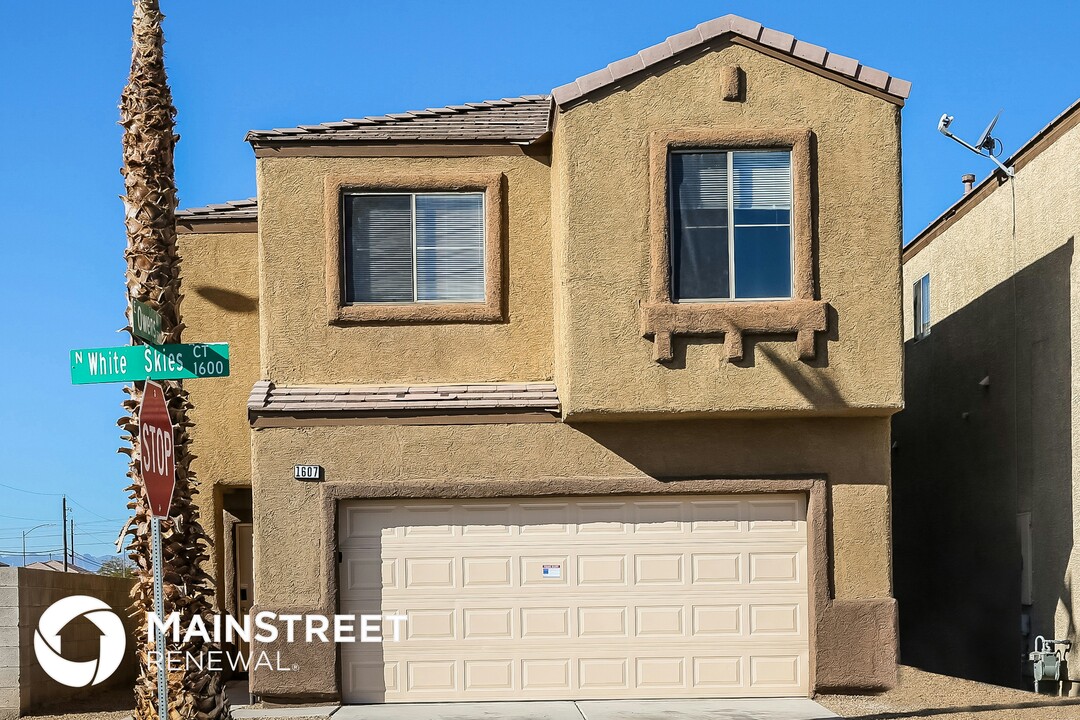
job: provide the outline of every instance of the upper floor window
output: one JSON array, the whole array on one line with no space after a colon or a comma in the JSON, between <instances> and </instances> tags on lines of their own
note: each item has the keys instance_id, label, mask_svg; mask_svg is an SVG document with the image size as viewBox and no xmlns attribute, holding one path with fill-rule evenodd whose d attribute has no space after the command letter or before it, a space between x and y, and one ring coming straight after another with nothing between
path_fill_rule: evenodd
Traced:
<instances>
[{"instance_id":1,"label":"upper floor window","mask_svg":"<svg viewBox=\"0 0 1080 720\"><path fill-rule=\"evenodd\" d=\"M343 195L344 253L344 302L350 304L377 303L481 303L486 302L485 277L485 197L483 192L448 192L408 193L389 192L385 193L347 193Z\"/></svg>"},{"instance_id":2,"label":"upper floor window","mask_svg":"<svg viewBox=\"0 0 1080 720\"><path fill-rule=\"evenodd\" d=\"M672 151L669 162L669 224L671 235L672 300L676 302L787 299L793 298L792 178L790 150L703 150L689 149Z\"/></svg>"},{"instance_id":3,"label":"upper floor window","mask_svg":"<svg viewBox=\"0 0 1080 720\"><path fill-rule=\"evenodd\" d=\"M914 333L915 339L921 339L930 334L931 321L930 314L930 275L926 274L913 284L913 305Z\"/></svg>"}]
</instances>

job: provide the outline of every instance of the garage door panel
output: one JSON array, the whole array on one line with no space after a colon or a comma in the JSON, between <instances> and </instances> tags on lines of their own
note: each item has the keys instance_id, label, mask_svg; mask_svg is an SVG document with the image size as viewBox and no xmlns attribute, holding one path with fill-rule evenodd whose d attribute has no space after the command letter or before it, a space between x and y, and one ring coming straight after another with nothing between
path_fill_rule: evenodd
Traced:
<instances>
[{"instance_id":1,"label":"garage door panel","mask_svg":"<svg viewBox=\"0 0 1080 720\"><path fill-rule=\"evenodd\" d=\"M625 535L631 530L631 526L628 522L627 505L621 502L583 502L577 504L576 523L576 533L580 535Z\"/></svg>"},{"instance_id":2,"label":"garage door panel","mask_svg":"<svg viewBox=\"0 0 1080 720\"><path fill-rule=\"evenodd\" d=\"M520 637L524 640L537 640L553 638L563 639L571 637L570 609L566 607L522 607L520 611Z\"/></svg>"},{"instance_id":3,"label":"garage door panel","mask_svg":"<svg viewBox=\"0 0 1080 720\"><path fill-rule=\"evenodd\" d=\"M623 554L591 554L578 556L576 565L577 571L577 587L610 586L625 587L627 583L627 557Z\"/></svg>"},{"instance_id":4,"label":"garage door panel","mask_svg":"<svg viewBox=\"0 0 1080 720\"><path fill-rule=\"evenodd\" d=\"M514 638L513 608L508 607L503 608L481 608L467 609L463 611L462 636L463 640L481 640L504 639L509 640Z\"/></svg>"},{"instance_id":5,"label":"garage door panel","mask_svg":"<svg viewBox=\"0 0 1080 720\"><path fill-rule=\"evenodd\" d=\"M639 605L634 608L634 633L636 638L680 638L686 635L685 617L685 607L677 605Z\"/></svg>"},{"instance_id":6,"label":"garage door panel","mask_svg":"<svg viewBox=\"0 0 1080 720\"><path fill-rule=\"evenodd\" d=\"M404 559L404 590L423 589L442 589L453 590L455 586L455 581L457 562L455 558L442 556L440 557L413 557Z\"/></svg>"},{"instance_id":7,"label":"garage door panel","mask_svg":"<svg viewBox=\"0 0 1080 720\"><path fill-rule=\"evenodd\" d=\"M634 566L635 570L634 581L637 585L649 584L656 585L683 585L685 576L684 569L685 555L681 553L664 553L660 554L634 554Z\"/></svg>"},{"instance_id":8,"label":"garage door panel","mask_svg":"<svg viewBox=\"0 0 1080 720\"><path fill-rule=\"evenodd\" d=\"M537 536L565 536L571 533L570 518L570 503L537 503L523 502L518 505L518 531L520 535Z\"/></svg>"},{"instance_id":9,"label":"garage door panel","mask_svg":"<svg viewBox=\"0 0 1080 720\"><path fill-rule=\"evenodd\" d=\"M464 588L494 588L501 587L508 588L513 586L512 573L512 560L505 556L495 556L493 557L465 557L461 559L462 571L462 583Z\"/></svg>"},{"instance_id":10,"label":"garage door panel","mask_svg":"<svg viewBox=\"0 0 1080 720\"><path fill-rule=\"evenodd\" d=\"M785 696L804 694L807 654L765 649L749 653L744 648L718 649L711 652L684 653L682 648L674 648L675 652L627 653L622 645L556 656L558 650L540 651L522 657L479 650L462 659L421 655L405 660L391 660L385 663L375 657L366 662L343 657L343 665L350 681L350 702L433 701L437 699L460 699L459 694L468 699L545 699L573 697L591 699L632 697Z\"/></svg>"},{"instance_id":11,"label":"garage door panel","mask_svg":"<svg viewBox=\"0 0 1080 720\"><path fill-rule=\"evenodd\" d=\"M577 619L577 631L576 636L583 639L594 638L628 638L627 610L625 606L587 606L578 608Z\"/></svg>"},{"instance_id":12,"label":"garage door panel","mask_svg":"<svg viewBox=\"0 0 1080 720\"><path fill-rule=\"evenodd\" d=\"M787 595L749 593L735 602L718 602L706 593L674 604L670 595L658 595L651 603L649 598L600 598L588 595L569 596L564 606L534 605L510 598L501 603L492 601L465 604L428 597L409 603L407 611L398 604L384 605L385 613L409 614L406 626L425 629L422 635L409 634L403 643L415 637L425 640L433 638L430 629L433 617L444 618L462 631L452 637L462 641L492 637L521 640L580 638L587 639L609 633L616 614L620 621L620 632L646 641L650 638L672 639L682 637L760 637L784 635L803 636L807 619L804 599L797 594ZM387 621L386 630L394 629ZM531 602L544 603L546 599Z\"/></svg>"},{"instance_id":13,"label":"garage door panel","mask_svg":"<svg viewBox=\"0 0 1080 720\"><path fill-rule=\"evenodd\" d=\"M522 659L521 664L522 690L543 693L561 693L571 690L571 660L564 658L532 659Z\"/></svg>"},{"instance_id":14,"label":"garage door panel","mask_svg":"<svg viewBox=\"0 0 1080 720\"><path fill-rule=\"evenodd\" d=\"M408 615L400 643L341 645L343 694L350 703L452 700L806 695L808 691L808 636L805 499L801 496L706 496L444 502L342 503L339 527L342 612Z\"/></svg>"},{"instance_id":15,"label":"garage door panel","mask_svg":"<svg viewBox=\"0 0 1080 720\"><path fill-rule=\"evenodd\" d=\"M800 683L802 657L798 655L751 655L750 660L750 688L789 688Z\"/></svg>"},{"instance_id":16,"label":"garage door panel","mask_svg":"<svg viewBox=\"0 0 1080 720\"><path fill-rule=\"evenodd\" d=\"M804 563L802 553L796 550L781 552L749 552L749 576L748 581L751 585L778 584L798 584L802 582L801 568Z\"/></svg>"}]
</instances>

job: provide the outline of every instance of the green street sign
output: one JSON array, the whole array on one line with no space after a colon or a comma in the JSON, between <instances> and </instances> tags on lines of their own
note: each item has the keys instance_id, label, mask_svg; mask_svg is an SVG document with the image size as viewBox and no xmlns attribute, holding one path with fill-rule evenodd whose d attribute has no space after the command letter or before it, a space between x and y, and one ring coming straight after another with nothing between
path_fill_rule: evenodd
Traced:
<instances>
[{"instance_id":1,"label":"green street sign","mask_svg":"<svg viewBox=\"0 0 1080 720\"><path fill-rule=\"evenodd\" d=\"M148 305L136 300L131 300L132 332L138 337L154 345L160 344L162 340L162 322L160 314Z\"/></svg>"},{"instance_id":2,"label":"green street sign","mask_svg":"<svg viewBox=\"0 0 1080 720\"><path fill-rule=\"evenodd\" d=\"M229 361L229 347L227 343L206 343L202 344L134 345L106 348L70 350L71 377L73 385L84 384L169 379L190 379L228 376L230 368Z\"/></svg>"}]
</instances>

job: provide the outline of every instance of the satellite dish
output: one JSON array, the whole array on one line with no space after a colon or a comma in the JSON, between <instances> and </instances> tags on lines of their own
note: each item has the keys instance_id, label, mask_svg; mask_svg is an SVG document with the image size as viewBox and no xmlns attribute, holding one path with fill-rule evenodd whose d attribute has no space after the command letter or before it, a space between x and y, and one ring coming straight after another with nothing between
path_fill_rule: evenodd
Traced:
<instances>
[{"instance_id":1,"label":"satellite dish","mask_svg":"<svg viewBox=\"0 0 1080 720\"><path fill-rule=\"evenodd\" d=\"M990 135L1002 113L1002 110L999 110L979 138L975 146L980 149L983 149L992 154L994 153L997 141Z\"/></svg>"},{"instance_id":2,"label":"satellite dish","mask_svg":"<svg viewBox=\"0 0 1080 720\"><path fill-rule=\"evenodd\" d=\"M995 151L999 143L991 134L1001 114L1000 110L984 131L975 145L970 144L953 134L949 129L954 117L947 114L942 115L938 124L938 131L975 153L990 160L1010 178L1014 176L1013 168L1007 167L997 160Z\"/></svg>"}]
</instances>

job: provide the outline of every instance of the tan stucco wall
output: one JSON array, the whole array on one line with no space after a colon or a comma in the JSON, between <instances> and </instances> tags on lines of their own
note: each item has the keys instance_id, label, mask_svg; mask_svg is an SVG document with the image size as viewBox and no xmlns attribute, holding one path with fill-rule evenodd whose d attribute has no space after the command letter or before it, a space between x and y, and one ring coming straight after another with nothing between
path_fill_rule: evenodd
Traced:
<instances>
[{"instance_id":1,"label":"tan stucco wall","mask_svg":"<svg viewBox=\"0 0 1080 720\"><path fill-rule=\"evenodd\" d=\"M557 383L566 413L585 416L619 412L852 412L893 412L901 405L901 338L899 300L900 188L899 107L740 45L728 45L558 114L553 143L553 236L556 277ZM649 264L649 133L657 130L799 128L810 128L816 137L817 241L820 297L834 308L826 351L809 364L798 361L792 339L748 341L745 361L725 364L719 338L675 340L676 361L667 367L652 361L652 342L641 337L639 304L647 299ZM717 82L724 66L735 64L745 72L745 102L722 101Z\"/></svg>"},{"instance_id":2,"label":"tan stucco wall","mask_svg":"<svg viewBox=\"0 0 1080 720\"><path fill-rule=\"evenodd\" d=\"M908 390L908 407L914 418L897 417L899 430L923 421L931 432L949 432L957 453L983 454L1002 444L1016 454L1000 472L1010 496L1002 500L1008 512L1031 512L1034 555L1032 638L1038 634L1073 639L1070 676L1080 678L1080 446L1080 274L1073 245L1080 232L1080 127L1074 127L1022 167L1013 180L1001 185L908 260L903 267L904 334L911 360L925 366L926 383ZM991 384L964 406L949 407L949 416L941 414L931 382L962 382L974 390L985 375ZM929 272L931 337L914 342L912 284ZM982 435L979 421L992 402L997 412ZM990 313L1010 332L997 335L989 324L980 326ZM967 347L976 346L967 357L946 350L962 340ZM970 414L964 427L947 424L962 411ZM997 480L985 477L983 492L994 493ZM901 438L900 452L918 452L918 448ZM1019 621L1020 599L1016 598L1016 617Z\"/></svg>"},{"instance_id":3,"label":"tan stucco wall","mask_svg":"<svg viewBox=\"0 0 1080 720\"><path fill-rule=\"evenodd\" d=\"M928 272L932 273L931 322L938 322L966 306L984 293L1080 233L1080 175L1073 170L1080 155L1080 130L1079 126L1069 131L1023 167L1012 181L1001 186L932 241L903 265L904 340L913 338L912 301L912 284ZM1015 191L1016 238L1013 242L1013 195ZM1080 279L1074 279L1074 287L1080 287Z\"/></svg>"},{"instance_id":4,"label":"tan stucco wall","mask_svg":"<svg viewBox=\"0 0 1080 720\"><path fill-rule=\"evenodd\" d=\"M891 597L888 418L835 418L825 419L636 423L403 426L381 425L263 429L253 432L256 596L260 610L330 611L336 603L335 498L384 496L449 497L524 496L623 492L650 478L821 478L827 481L826 516L828 539L819 549L827 559L832 596L842 601L882 601ZM307 677L293 689L268 675L256 684L265 694L333 693L334 679L326 659L308 659ZM292 466L299 462L317 462L325 468L324 484L293 480ZM851 637L867 647L891 647L887 632L879 637ZM844 669L840 658L830 655L823 674ZM892 606L871 604L877 622ZM896 671L886 662L876 677ZM868 669L851 677L866 683ZM681 487L665 486L664 491L680 492ZM691 482L684 491L695 492Z\"/></svg>"},{"instance_id":5,"label":"tan stucco wall","mask_svg":"<svg viewBox=\"0 0 1080 720\"><path fill-rule=\"evenodd\" d=\"M420 383L551 379L552 372L551 258L549 232L549 169L545 159L523 155L463 158L262 158L257 161L259 193L263 350L263 377L279 383ZM325 179L332 174L360 178L368 174L426 177L435 174L488 173L505 173L507 218L508 322L331 326L328 322L326 292Z\"/></svg>"},{"instance_id":6,"label":"tan stucco wall","mask_svg":"<svg viewBox=\"0 0 1080 720\"><path fill-rule=\"evenodd\" d=\"M179 234L178 241L182 262L184 341L189 342L228 342L230 346L230 375L225 378L195 380L185 384L194 405L191 418L195 425L192 434L196 458L192 466L201 485L197 499L203 527L215 544L205 569L220 585L225 579L223 564L226 544L232 540L225 536L221 515L221 489L228 486L251 486L251 454L246 402L252 386L259 378L259 353L257 233L245 233Z\"/></svg>"},{"instance_id":7,"label":"tan stucco wall","mask_svg":"<svg viewBox=\"0 0 1080 720\"><path fill-rule=\"evenodd\" d=\"M333 589L329 578L316 569L325 566L333 548L327 545L327 522L318 499L323 484L293 480L293 466L304 461L324 466L327 483L354 483L383 486L391 495L396 482L424 480L463 488L471 483L534 483L526 494L545 494L544 485L552 479L713 477L724 478L812 475L826 477L831 487L835 559L835 591L838 598L870 598L890 595L888 486L889 482L888 420L883 418L819 419L568 425L564 423L414 426L383 425L264 429L253 432L257 595L262 603L321 603Z\"/></svg>"}]
</instances>

